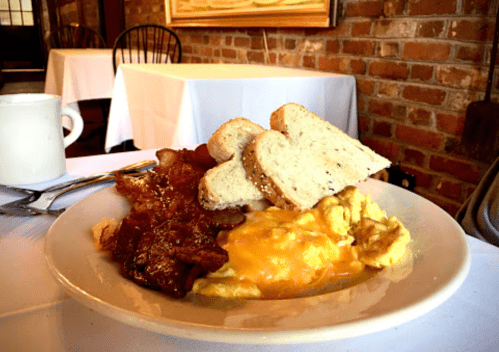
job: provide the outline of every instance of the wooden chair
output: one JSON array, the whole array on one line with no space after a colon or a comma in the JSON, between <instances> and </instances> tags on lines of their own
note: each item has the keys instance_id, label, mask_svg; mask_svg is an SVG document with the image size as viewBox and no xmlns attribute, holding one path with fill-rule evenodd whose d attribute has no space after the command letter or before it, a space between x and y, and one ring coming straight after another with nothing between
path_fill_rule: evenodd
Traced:
<instances>
[{"instance_id":1,"label":"wooden chair","mask_svg":"<svg viewBox=\"0 0 499 352\"><path fill-rule=\"evenodd\" d=\"M129 28L122 32L115 41L113 49L113 66L115 75L120 63L180 63L182 53L180 40L174 32L166 27L153 24L147 24Z\"/></svg>"},{"instance_id":2,"label":"wooden chair","mask_svg":"<svg viewBox=\"0 0 499 352\"><path fill-rule=\"evenodd\" d=\"M113 67L115 75L120 63L152 63L157 64L176 63L180 63L182 54L181 45L179 38L173 31L163 26L152 24L145 24L132 27L125 30L119 35L114 44L113 51ZM115 147L111 152L129 151L138 149L133 145L133 140L124 141L120 146Z\"/></svg>"},{"instance_id":3,"label":"wooden chair","mask_svg":"<svg viewBox=\"0 0 499 352\"><path fill-rule=\"evenodd\" d=\"M49 35L48 40L51 48L105 48L106 44L104 38L98 33L92 29L83 25L76 23L70 23L72 24L60 27Z\"/></svg>"}]
</instances>

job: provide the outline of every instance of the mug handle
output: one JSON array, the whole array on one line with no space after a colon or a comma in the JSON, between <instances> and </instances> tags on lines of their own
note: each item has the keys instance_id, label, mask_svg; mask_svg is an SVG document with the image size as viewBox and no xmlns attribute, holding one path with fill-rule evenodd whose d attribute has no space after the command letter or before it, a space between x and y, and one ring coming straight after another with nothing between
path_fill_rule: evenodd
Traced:
<instances>
[{"instance_id":1,"label":"mug handle","mask_svg":"<svg viewBox=\"0 0 499 352\"><path fill-rule=\"evenodd\" d=\"M72 128L70 132L64 139L64 149L76 141L83 132L83 124L84 126L83 120L80 114L74 110L70 108L66 107L61 107L62 116L69 116L72 122Z\"/></svg>"}]
</instances>

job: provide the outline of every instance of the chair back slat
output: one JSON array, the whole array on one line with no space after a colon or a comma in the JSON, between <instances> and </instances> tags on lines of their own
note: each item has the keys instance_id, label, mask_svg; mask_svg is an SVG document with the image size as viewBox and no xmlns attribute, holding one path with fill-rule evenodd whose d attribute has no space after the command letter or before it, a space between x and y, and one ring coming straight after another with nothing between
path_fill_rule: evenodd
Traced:
<instances>
[{"instance_id":1,"label":"chair back slat","mask_svg":"<svg viewBox=\"0 0 499 352\"><path fill-rule=\"evenodd\" d=\"M165 63L180 63L182 53L180 41L176 33L166 27L153 24L148 25L141 25L130 28L122 32L116 40L113 49L113 65L115 74L119 63L152 63L156 64Z\"/></svg>"}]
</instances>

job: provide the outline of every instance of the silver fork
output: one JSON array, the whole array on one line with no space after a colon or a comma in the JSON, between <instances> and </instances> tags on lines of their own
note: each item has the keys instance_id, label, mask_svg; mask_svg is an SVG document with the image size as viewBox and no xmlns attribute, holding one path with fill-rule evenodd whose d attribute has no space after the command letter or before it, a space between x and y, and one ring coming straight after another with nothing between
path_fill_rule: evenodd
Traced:
<instances>
[{"instance_id":1,"label":"silver fork","mask_svg":"<svg viewBox=\"0 0 499 352\"><path fill-rule=\"evenodd\" d=\"M24 195L34 197L39 197L42 193L61 189L80 183L90 181L90 180L100 178L98 177L113 175L116 171L125 172L123 173L131 172L135 172L152 167L156 165L156 161L152 160L145 160L124 167L117 170L100 173L76 179L71 180L48 187L42 190L37 190L29 189L18 187L8 185L0 184L0 190L4 190L18 193ZM34 201L37 198L33 198Z\"/></svg>"},{"instance_id":2,"label":"silver fork","mask_svg":"<svg viewBox=\"0 0 499 352\"><path fill-rule=\"evenodd\" d=\"M156 165L156 161L147 160L127 166L118 170L98 174L70 181L55 185L41 191L29 190L21 188L19 190L30 196L6 204L0 205L0 214L7 214L19 216L28 216L41 214L60 215L66 208L56 209L50 209L51 204L59 196L83 187L98 183L111 181L115 179L114 173L117 172L134 176L140 176L146 174L139 170L147 169Z\"/></svg>"},{"instance_id":3,"label":"silver fork","mask_svg":"<svg viewBox=\"0 0 499 352\"><path fill-rule=\"evenodd\" d=\"M6 204L0 205L0 213L3 212L5 214L21 216L30 216L42 214L47 214L57 216L63 213L67 208L50 209L50 207L57 197L72 191L95 184L113 181L116 178L113 174L92 179L88 181L78 183L62 189L58 189L44 192L37 198L33 200L32 197L28 197L11 202ZM136 172L127 174L135 177L138 176L142 176L146 174L146 172Z\"/></svg>"}]
</instances>

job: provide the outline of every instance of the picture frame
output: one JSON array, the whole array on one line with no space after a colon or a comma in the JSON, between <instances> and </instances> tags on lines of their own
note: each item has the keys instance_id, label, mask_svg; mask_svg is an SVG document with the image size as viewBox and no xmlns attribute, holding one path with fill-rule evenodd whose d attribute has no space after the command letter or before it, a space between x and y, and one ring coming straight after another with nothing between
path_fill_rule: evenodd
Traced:
<instances>
[{"instance_id":1,"label":"picture frame","mask_svg":"<svg viewBox=\"0 0 499 352\"><path fill-rule=\"evenodd\" d=\"M336 17L338 0L165 0L166 25L173 27L327 27L336 26Z\"/></svg>"}]
</instances>

